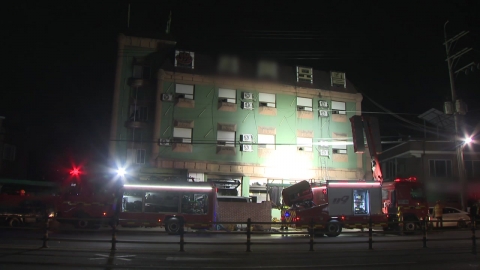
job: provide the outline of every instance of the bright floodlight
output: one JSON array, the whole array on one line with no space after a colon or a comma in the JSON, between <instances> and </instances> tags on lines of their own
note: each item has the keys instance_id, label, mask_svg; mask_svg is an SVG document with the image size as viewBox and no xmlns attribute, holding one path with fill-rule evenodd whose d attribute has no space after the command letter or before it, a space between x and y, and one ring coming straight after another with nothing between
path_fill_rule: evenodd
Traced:
<instances>
[{"instance_id":1,"label":"bright floodlight","mask_svg":"<svg viewBox=\"0 0 480 270\"><path fill-rule=\"evenodd\" d=\"M472 138L471 137L467 137L465 140L465 144L468 144L472 142Z\"/></svg>"},{"instance_id":2,"label":"bright floodlight","mask_svg":"<svg viewBox=\"0 0 480 270\"><path fill-rule=\"evenodd\" d=\"M126 173L126 172L125 168L119 168L118 167L117 172L118 175L123 177Z\"/></svg>"}]
</instances>

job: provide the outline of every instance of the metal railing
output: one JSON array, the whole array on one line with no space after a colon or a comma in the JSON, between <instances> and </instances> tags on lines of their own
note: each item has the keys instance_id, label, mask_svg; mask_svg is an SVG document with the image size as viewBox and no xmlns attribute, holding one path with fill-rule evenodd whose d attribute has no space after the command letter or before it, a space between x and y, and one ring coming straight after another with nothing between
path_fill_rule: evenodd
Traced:
<instances>
[{"instance_id":1,"label":"metal railing","mask_svg":"<svg viewBox=\"0 0 480 270\"><path fill-rule=\"evenodd\" d=\"M373 240L378 231L374 234L374 226L371 219L366 223L361 224L361 231L353 232L349 233L365 235L365 229L368 229L368 239L359 241L325 242L321 242L315 241L315 235L324 232L318 229L326 226L330 223L316 224L312 218L308 226L307 231L288 230L288 225L294 225L294 222L254 222L250 218L245 222L216 222L210 223L212 228L217 225L236 224L246 224L246 231L222 231L214 230L198 231L194 234L229 234L245 235L247 241L243 242L202 242L186 241L185 236L192 232L185 231L185 227L190 227L195 224L184 223L181 218L179 232L175 233L179 237L178 242L166 241L157 241L153 242L149 241L117 240L118 233L122 231L117 228L120 221L128 221L126 220L111 220L108 224L111 228L111 239L106 240L90 239L60 238L50 237L49 232L52 231L51 225L53 218L43 219L36 227L20 227L14 229L34 230L42 232L42 248L48 248L48 242L58 240L69 242L96 242L111 243L110 250L117 250L117 244L121 243L138 244L158 244L179 245L179 252L184 252L186 244L193 245L197 244L234 245L246 245L246 252L252 252L252 245L278 245L283 243L260 242L260 241L253 242L252 239L255 235L274 235L276 234L284 236L293 235L303 235L308 234L308 241L303 242L290 242L289 245L308 245L308 251L314 251L315 245L340 244L367 244L369 250L372 250L375 243L414 242L422 242L422 247L427 248L428 242L433 241L471 240L471 253L477 255L476 242L478 238L476 235L477 227L477 222L472 219L469 228L465 228L455 229L463 231L470 230L472 235L467 238L441 238L429 239L429 232L440 232L446 230L442 228L432 229L432 221L425 219L416 222L418 226L418 230L405 232L401 229L398 231L379 231L383 234L394 233L400 234L411 233L415 235L421 234L421 238L394 240ZM280 230L258 231L253 230L254 225L265 225L276 226L287 229ZM98 231L95 229L75 229L61 228L60 231ZM106 219L82 219L98 223ZM38 240L36 237L20 237L23 239ZM402 222L389 225L397 225L401 228ZM443 220L444 223L449 222L456 222L453 220ZM5 229L11 228L2 225L0 228ZM75 221L79 219L73 218L69 221ZM343 223L344 224L353 226L353 224Z\"/></svg>"}]
</instances>

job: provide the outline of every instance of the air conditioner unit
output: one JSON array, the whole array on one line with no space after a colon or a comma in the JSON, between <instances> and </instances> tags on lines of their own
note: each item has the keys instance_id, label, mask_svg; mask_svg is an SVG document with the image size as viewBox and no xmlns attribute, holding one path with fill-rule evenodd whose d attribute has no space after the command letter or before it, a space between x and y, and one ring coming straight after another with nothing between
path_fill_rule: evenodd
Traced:
<instances>
[{"instance_id":1,"label":"air conditioner unit","mask_svg":"<svg viewBox=\"0 0 480 270\"><path fill-rule=\"evenodd\" d=\"M324 110L319 110L318 112L318 116L321 117L328 117L329 115L328 116L328 111Z\"/></svg>"},{"instance_id":2,"label":"air conditioner unit","mask_svg":"<svg viewBox=\"0 0 480 270\"><path fill-rule=\"evenodd\" d=\"M297 69L297 81L302 80L306 80L312 82L313 82L313 72L312 68L301 67L297 66L296 71Z\"/></svg>"},{"instance_id":3,"label":"air conditioner unit","mask_svg":"<svg viewBox=\"0 0 480 270\"><path fill-rule=\"evenodd\" d=\"M320 155L323 156L329 156L329 150L327 149L320 149Z\"/></svg>"},{"instance_id":4,"label":"air conditioner unit","mask_svg":"<svg viewBox=\"0 0 480 270\"><path fill-rule=\"evenodd\" d=\"M247 109L252 110L253 108L253 102L242 102L242 107L243 109Z\"/></svg>"},{"instance_id":5,"label":"air conditioner unit","mask_svg":"<svg viewBox=\"0 0 480 270\"><path fill-rule=\"evenodd\" d=\"M253 150L253 146L251 145L242 144L240 147L241 147L241 151L248 152L252 152Z\"/></svg>"},{"instance_id":6,"label":"air conditioner unit","mask_svg":"<svg viewBox=\"0 0 480 270\"><path fill-rule=\"evenodd\" d=\"M169 94L162 94L161 99L163 101L173 101L173 95Z\"/></svg>"},{"instance_id":7,"label":"air conditioner unit","mask_svg":"<svg viewBox=\"0 0 480 270\"><path fill-rule=\"evenodd\" d=\"M267 108L268 107L272 107L275 108L275 103L266 103Z\"/></svg>"},{"instance_id":8,"label":"air conditioner unit","mask_svg":"<svg viewBox=\"0 0 480 270\"><path fill-rule=\"evenodd\" d=\"M253 135L251 134L241 134L241 141L244 142L252 142L253 140Z\"/></svg>"},{"instance_id":9,"label":"air conditioner unit","mask_svg":"<svg viewBox=\"0 0 480 270\"><path fill-rule=\"evenodd\" d=\"M253 98L253 94L248 92L244 92L243 95L243 99L250 100L254 99Z\"/></svg>"},{"instance_id":10,"label":"air conditioner unit","mask_svg":"<svg viewBox=\"0 0 480 270\"><path fill-rule=\"evenodd\" d=\"M161 139L163 138L159 139L159 145L163 146L167 146L170 145L170 139Z\"/></svg>"},{"instance_id":11,"label":"air conditioner unit","mask_svg":"<svg viewBox=\"0 0 480 270\"><path fill-rule=\"evenodd\" d=\"M328 108L328 102L326 101L319 100L318 102L318 106L322 108Z\"/></svg>"}]
</instances>

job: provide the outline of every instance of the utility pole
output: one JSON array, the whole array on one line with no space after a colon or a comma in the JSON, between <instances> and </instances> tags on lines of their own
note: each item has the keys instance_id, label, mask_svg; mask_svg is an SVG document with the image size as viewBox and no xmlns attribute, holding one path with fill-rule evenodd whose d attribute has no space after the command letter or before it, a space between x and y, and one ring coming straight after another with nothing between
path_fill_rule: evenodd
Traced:
<instances>
[{"instance_id":1,"label":"utility pole","mask_svg":"<svg viewBox=\"0 0 480 270\"><path fill-rule=\"evenodd\" d=\"M444 25L445 46L449 73L450 84L452 99L452 103L445 103L445 114L453 113L455 126L455 135L454 139L456 151L458 170L460 188L461 210L466 210L467 203L466 202L467 197L466 190L466 176L464 162L464 154L463 156L465 134L463 134L464 129L463 122L463 116L466 112L466 107L460 99L458 101L455 87L453 65L455 61L465 54L472 50L472 48L465 48L450 56L450 51L452 44L470 32L468 31L463 31L451 38L447 39L446 27L449 21L447 21ZM470 67L472 63L454 72L457 73Z\"/></svg>"}]
</instances>

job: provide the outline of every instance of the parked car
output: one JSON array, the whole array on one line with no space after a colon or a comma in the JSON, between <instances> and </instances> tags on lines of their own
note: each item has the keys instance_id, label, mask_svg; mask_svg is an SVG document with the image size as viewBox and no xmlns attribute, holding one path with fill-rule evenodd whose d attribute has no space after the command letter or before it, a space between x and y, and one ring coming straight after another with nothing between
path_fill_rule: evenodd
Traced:
<instances>
[{"instance_id":1,"label":"parked car","mask_svg":"<svg viewBox=\"0 0 480 270\"><path fill-rule=\"evenodd\" d=\"M466 227L471 224L471 222L470 217L468 213L459 209L451 207L444 207L443 210L443 227L457 227L462 228ZM431 222L431 226L436 227L437 225L437 220L433 215L434 211L434 207L430 207L429 210L429 215Z\"/></svg>"}]
</instances>

